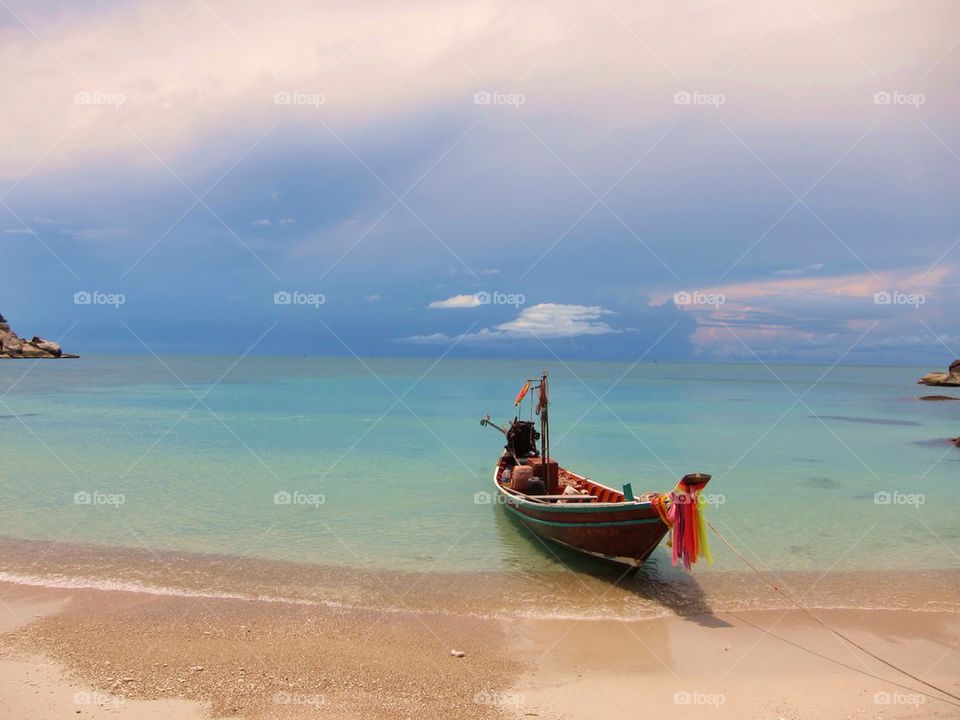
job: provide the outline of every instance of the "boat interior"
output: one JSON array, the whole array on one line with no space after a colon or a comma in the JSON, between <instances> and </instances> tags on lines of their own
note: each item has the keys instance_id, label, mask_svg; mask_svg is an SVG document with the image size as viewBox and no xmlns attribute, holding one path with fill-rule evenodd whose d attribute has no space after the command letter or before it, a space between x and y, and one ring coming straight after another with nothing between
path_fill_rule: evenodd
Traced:
<instances>
[{"instance_id":1,"label":"boat interior","mask_svg":"<svg viewBox=\"0 0 960 720\"><path fill-rule=\"evenodd\" d=\"M656 493L646 493L628 501L625 494L561 467L550 458L544 464L540 457L520 458L516 460L507 454L497 465L496 482L504 489L534 502L551 503L605 503L648 502ZM532 493L514 488L509 477L505 477L505 471L514 469L518 464L531 466L535 477L542 480L546 493ZM571 487L579 491L577 494L564 494L566 487Z\"/></svg>"}]
</instances>

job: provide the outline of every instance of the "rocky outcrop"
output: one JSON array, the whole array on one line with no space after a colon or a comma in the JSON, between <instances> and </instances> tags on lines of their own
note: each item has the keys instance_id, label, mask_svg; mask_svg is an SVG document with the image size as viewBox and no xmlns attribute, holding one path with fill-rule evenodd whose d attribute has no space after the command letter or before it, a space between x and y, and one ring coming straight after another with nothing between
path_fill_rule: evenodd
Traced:
<instances>
[{"instance_id":1,"label":"rocky outcrop","mask_svg":"<svg viewBox=\"0 0 960 720\"><path fill-rule=\"evenodd\" d=\"M0 359L25 358L30 359L53 358L75 358L79 356L63 352L59 344L35 335L30 341L19 337L12 330L6 319L0 313Z\"/></svg>"},{"instance_id":2,"label":"rocky outcrop","mask_svg":"<svg viewBox=\"0 0 960 720\"><path fill-rule=\"evenodd\" d=\"M949 367L948 372L933 372L929 373L918 380L918 384L922 384L932 386L960 387L960 359L956 359Z\"/></svg>"}]
</instances>

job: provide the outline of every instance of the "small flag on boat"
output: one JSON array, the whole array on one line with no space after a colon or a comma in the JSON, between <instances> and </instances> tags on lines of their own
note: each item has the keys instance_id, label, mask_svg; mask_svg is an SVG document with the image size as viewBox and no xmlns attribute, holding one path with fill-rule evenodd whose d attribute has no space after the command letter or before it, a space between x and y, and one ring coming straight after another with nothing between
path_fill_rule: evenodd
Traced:
<instances>
[{"instance_id":1,"label":"small flag on boat","mask_svg":"<svg viewBox=\"0 0 960 720\"><path fill-rule=\"evenodd\" d=\"M530 382L528 381L524 383L524 384L516 397L514 405L515 406L519 405L526 395L530 388Z\"/></svg>"},{"instance_id":2,"label":"small flag on boat","mask_svg":"<svg viewBox=\"0 0 960 720\"><path fill-rule=\"evenodd\" d=\"M540 415L543 410L547 407L548 401L547 380L545 374L539 386L539 396L535 411L537 415Z\"/></svg>"}]
</instances>

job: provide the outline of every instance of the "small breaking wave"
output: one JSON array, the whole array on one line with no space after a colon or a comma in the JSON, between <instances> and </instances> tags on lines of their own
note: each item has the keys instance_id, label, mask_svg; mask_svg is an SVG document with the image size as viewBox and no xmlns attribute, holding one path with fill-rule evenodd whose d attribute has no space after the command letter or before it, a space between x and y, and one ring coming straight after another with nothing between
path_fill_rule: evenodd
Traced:
<instances>
[{"instance_id":1,"label":"small breaking wave","mask_svg":"<svg viewBox=\"0 0 960 720\"><path fill-rule=\"evenodd\" d=\"M254 595L224 591L193 590L184 588L158 586L131 580L102 579L85 577L70 577L58 574L47 576L23 575L0 571L0 582L21 585L56 589L79 590L93 590L109 592L123 592L175 597L232 600L297 605L340 607L338 603L331 601L324 601L264 595Z\"/></svg>"}]
</instances>

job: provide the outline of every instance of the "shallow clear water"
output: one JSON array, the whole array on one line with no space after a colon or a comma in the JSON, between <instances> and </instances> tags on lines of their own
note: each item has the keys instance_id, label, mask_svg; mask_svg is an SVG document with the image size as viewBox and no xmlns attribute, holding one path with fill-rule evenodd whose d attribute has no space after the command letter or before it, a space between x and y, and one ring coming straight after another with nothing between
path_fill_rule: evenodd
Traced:
<instances>
[{"instance_id":1,"label":"shallow clear water","mask_svg":"<svg viewBox=\"0 0 960 720\"><path fill-rule=\"evenodd\" d=\"M502 436L477 422L484 413L506 421L521 380L540 371L545 362L371 359L266 358L182 357L88 357L69 362L0 362L0 535L7 538L200 553L348 567L438 573L549 573L569 563L568 555L548 553L493 506L475 502L475 493L487 490ZM959 451L944 440L960 433L960 403L918 401L914 397L938 391L913 384L924 368L776 366L701 364L552 363L552 453L562 464L612 486L630 481L636 491L669 490L681 474L698 470L712 473L710 518L754 563L777 572L960 568ZM696 572L740 572L745 566L714 537L717 565ZM654 554L654 567L668 565L665 548ZM877 491L895 494L889 505L875 502ZM290 493L290 504L276 503L276 493Z\"/></svg>"}]
</instances>

